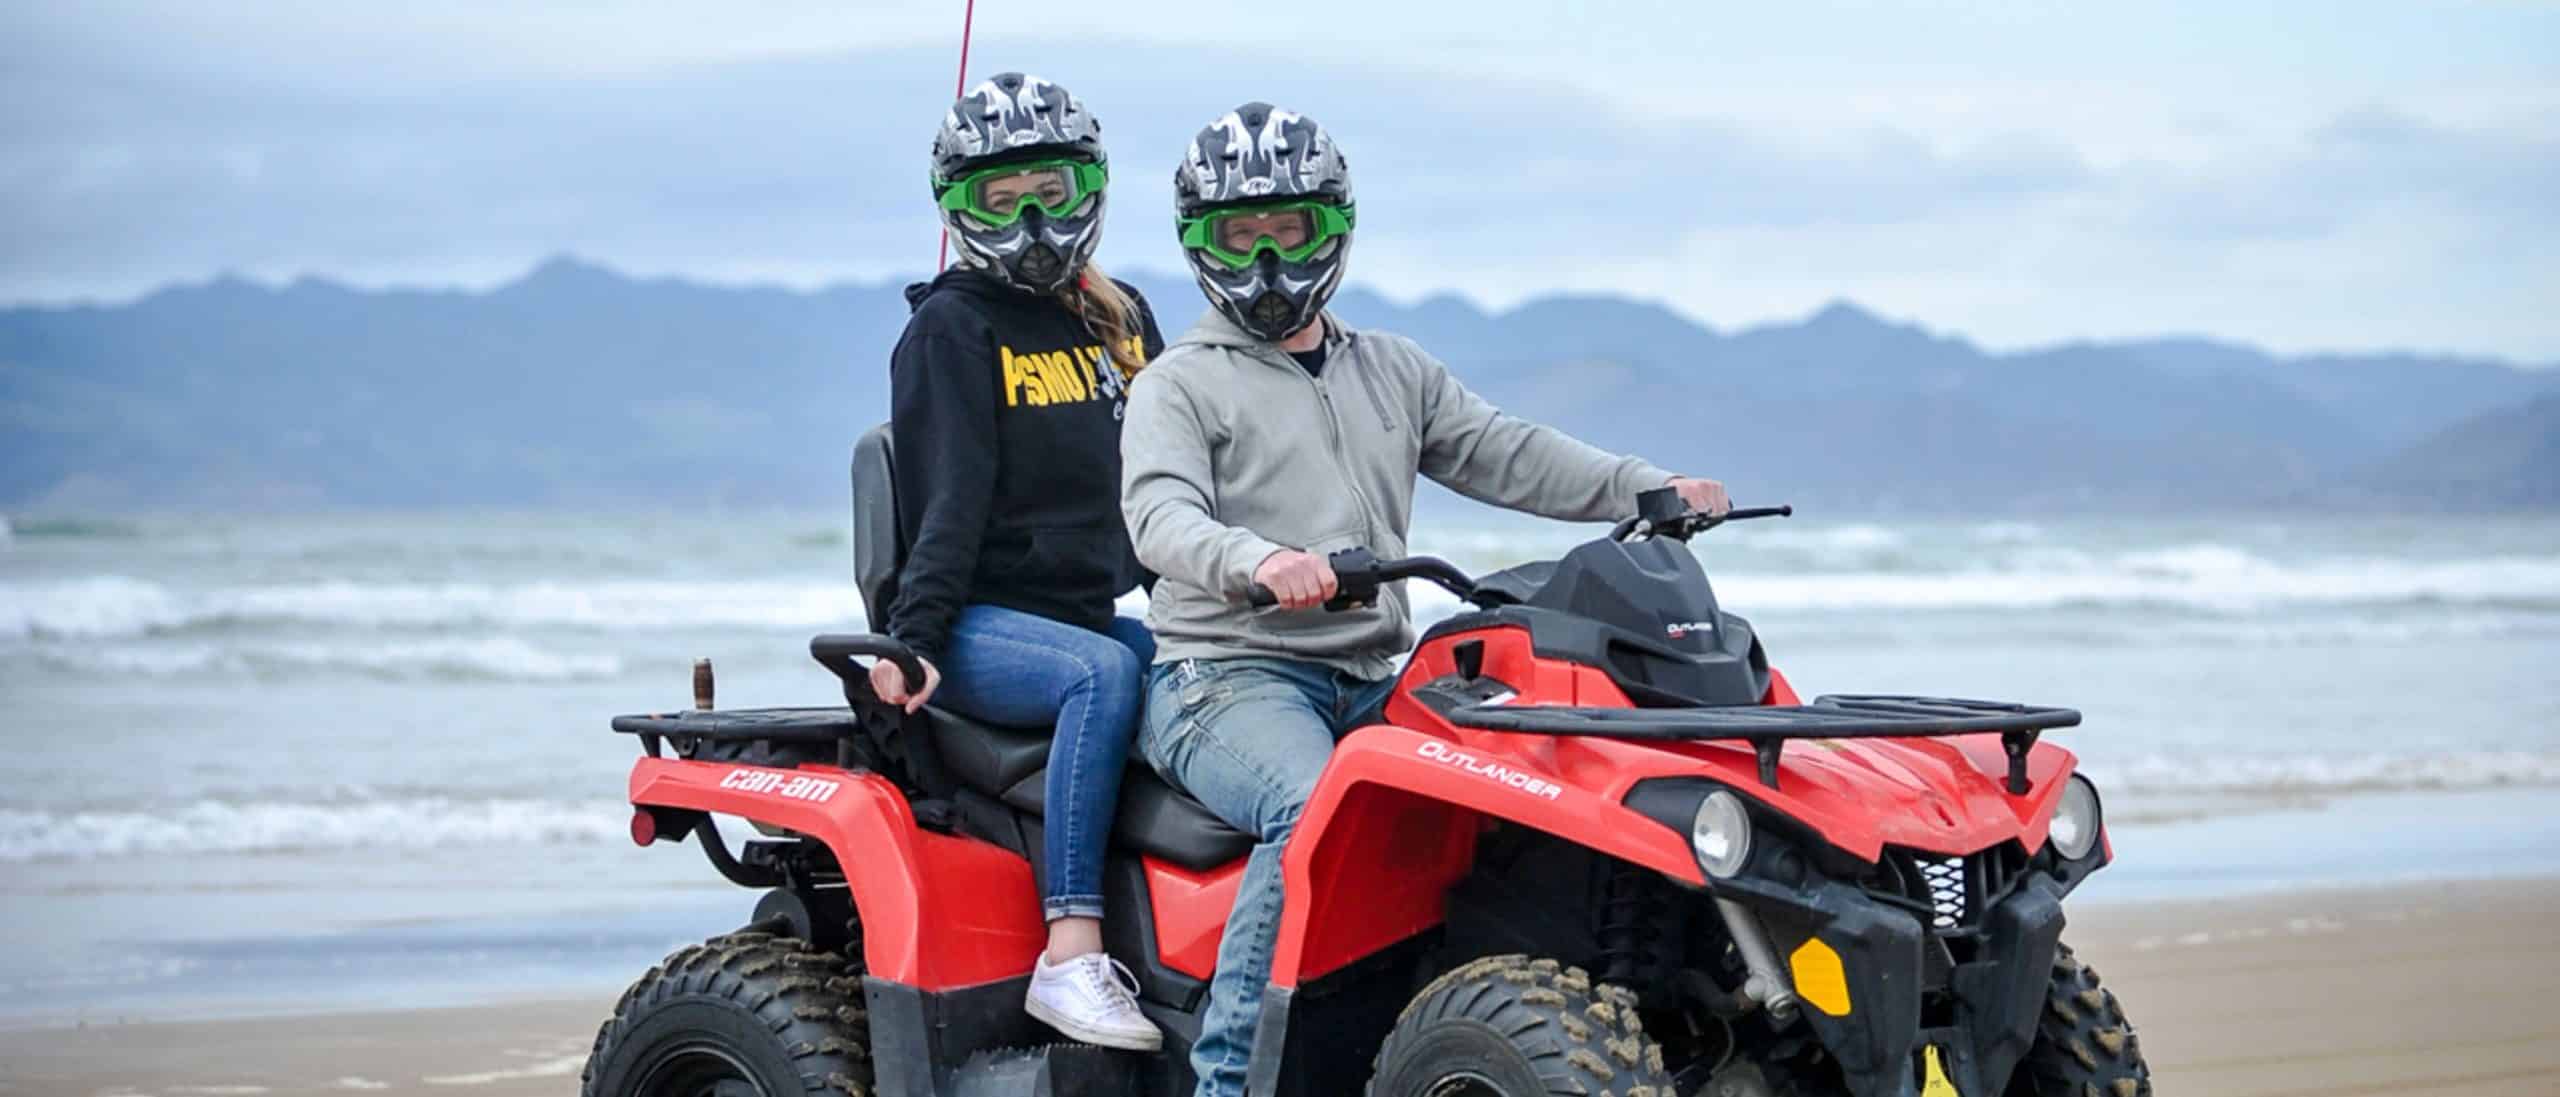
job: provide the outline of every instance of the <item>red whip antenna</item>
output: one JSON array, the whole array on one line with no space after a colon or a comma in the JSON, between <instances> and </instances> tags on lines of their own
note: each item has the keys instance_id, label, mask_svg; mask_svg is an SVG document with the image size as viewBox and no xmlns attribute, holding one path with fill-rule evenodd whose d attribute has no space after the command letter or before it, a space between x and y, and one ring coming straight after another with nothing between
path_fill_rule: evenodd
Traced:
<instances>
[{"instance_id":1,"label":"red whip antenna","mask_svg":"<svg viewBox=\"0 0 2560 1097\"><path fill-rule=\"evenodd\" d=\"M954 100L965 94L968 59L971 35L974 19L974 0L967 0L964 12L964 22L959 61L959 70L955 82ZM947 266L949 242L947 229L939 237L937 264L938 272Z\"/></svg>"}]
</instances>

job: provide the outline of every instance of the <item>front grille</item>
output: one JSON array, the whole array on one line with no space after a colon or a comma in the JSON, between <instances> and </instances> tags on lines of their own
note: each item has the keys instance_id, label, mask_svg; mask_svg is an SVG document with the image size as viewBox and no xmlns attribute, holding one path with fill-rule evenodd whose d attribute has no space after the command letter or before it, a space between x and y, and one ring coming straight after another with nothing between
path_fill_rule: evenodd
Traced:
<instances>
[{"instance_id":1,"label":"front grille","mask_svg":"<svg viewBox=\"0 0 2560 1097\"><path fill-rule=\"evenodd\" d=\"M1968 933L1978 927L1985 912L2006 896L2025 862L2023 851L2010 843L1958 857L1891 846L1862 886L1874 898L1913 912L1936 934Z\"/></svg>"},{"instance_id":2,"label":"front grille","mask_svg":"<svg viewBox=\"0 0 2560 1097\"><path fill-rule=\"evenodd\" d=\"M1915 854L1912 859L1918 873L1918 881L1925 890L1927 901L1933 913L1933 927L1942 930L1953 930L1967 922L1969 912L1966 863L1964 856L1939 859Z\"/></svg>"}]
</instances>

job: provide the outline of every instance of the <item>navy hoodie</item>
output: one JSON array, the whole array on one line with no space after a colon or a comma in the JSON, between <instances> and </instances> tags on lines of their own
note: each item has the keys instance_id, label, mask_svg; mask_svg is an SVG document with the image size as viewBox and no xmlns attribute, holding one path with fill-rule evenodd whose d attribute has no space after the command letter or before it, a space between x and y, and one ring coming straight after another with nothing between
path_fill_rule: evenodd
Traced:
<instances>
[{"instance_id":1,"label":"navy hoodie","mask_svg":"<svg viewBox=\"0 0 2560 1097\"><path fill-rule=\"evenodd\" d=\"M1116 596L1151 579L1136 561L1120 512L1119 431L1125 408L1130 347L1105 351L1096 335L1058 298L1018 291L974 270L954 269L906 291L913 313L891 360L892 430L900 528L907 544L887 631L928 659L941 660L953 618L966 603L991 603L1098 631L1109 622ZM1162 337L1142 297L1122 283L1137 307L1146 358L1163 351Z\"/></svg>"}]
</instances>

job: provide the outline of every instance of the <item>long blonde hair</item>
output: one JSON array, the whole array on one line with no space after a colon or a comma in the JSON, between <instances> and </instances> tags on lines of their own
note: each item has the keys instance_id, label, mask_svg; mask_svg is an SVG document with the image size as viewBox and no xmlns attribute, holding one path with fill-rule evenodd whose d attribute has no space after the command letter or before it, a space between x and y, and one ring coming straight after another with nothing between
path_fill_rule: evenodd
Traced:
<instances>
[{"instance_id":1,"label":"long blonde hair","mask_svg":"<svg viewBox=\"0 0 2560 1097\"><path fill-rule=\"evenodd\" d=\"M1083 321L1089 332L1101 341L1112 360L1127 375L1133 375L1147 364L1138 308L1132 296L1098 267L1088 262L1075 282L1059 291L1058 296Z\"/></svg>"}]
</instances>

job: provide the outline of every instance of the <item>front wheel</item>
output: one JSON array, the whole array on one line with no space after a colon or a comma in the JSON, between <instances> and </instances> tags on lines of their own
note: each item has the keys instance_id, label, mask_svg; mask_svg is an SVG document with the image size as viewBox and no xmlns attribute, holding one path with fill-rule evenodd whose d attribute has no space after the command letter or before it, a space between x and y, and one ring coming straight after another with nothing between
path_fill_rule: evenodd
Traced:
<instances>
[{"instance_id":1,"label":"front wheel","mask_svg":"<svg viewBox=\"0 0 2560 1097\"><path fill-rule=\"evenodd\" d=\"M2102 988L2098 975L2065 946L2058 949L2036 1040L2013 1074L2005 1097L2151 1097L2150 1074L2131 1024L2112 992Z\"/></svg>"},{"instance_id":2,"label":"front wheel","mask_svg":"<svg viewBox=\"0 0 2560 1097\"><path fill-rule=\"evenodd\" d=\"M1586 973L1551 960L1505 955L1475 960L1436 979L1409 1003L1381 1047L1367 1092L1370 1097L1675 1097L1658 1045L1642 1031L1631 994L1592 982Z\"/></svg>"},{"instance_id":3,"label":"front wheel","mask_svg":"<svg viewBox=\"0 0 2560 1097\"><path fill-rule=\"evenodd\" d=\"M872 1078L861 984L856 966L792 937L746 930L681 949L632 985L601 1029L582 1076L581 1097L868 1097Z\"/></svg>"}]
</instances>

